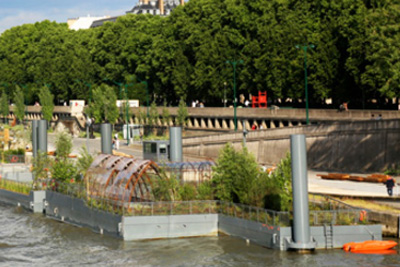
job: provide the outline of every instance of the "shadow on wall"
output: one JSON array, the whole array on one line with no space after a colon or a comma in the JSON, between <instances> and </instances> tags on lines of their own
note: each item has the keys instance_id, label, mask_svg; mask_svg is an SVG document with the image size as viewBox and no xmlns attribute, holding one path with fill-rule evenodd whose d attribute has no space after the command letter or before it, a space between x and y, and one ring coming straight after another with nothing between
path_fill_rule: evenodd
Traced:
<instances>
[{"instance_id":1,"label":"shadow on wall","mask_svg":"<svg viewBox=\"0 0 400 267\"><path fill-rule=\"evenodd\" d=\"M333 131L326 136L308 137L307 141L310 145L308 151L308 162L309 168L317 169L321 169L333 171L366 172L383 171L399 161L400 153L400 135L393 129L382 129L378 130L335 131Z\"/></svg>"}]
</instances>

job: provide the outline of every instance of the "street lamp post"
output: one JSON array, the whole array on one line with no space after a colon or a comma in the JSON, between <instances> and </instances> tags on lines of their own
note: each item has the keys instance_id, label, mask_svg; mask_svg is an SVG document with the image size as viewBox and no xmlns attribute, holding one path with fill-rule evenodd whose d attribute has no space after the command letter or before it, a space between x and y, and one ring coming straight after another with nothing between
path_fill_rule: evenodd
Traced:
<instances>
[{"instance_id":1,"label":"street lamp post","mask_svg":"<svg viewBox=\"0 0 400 267\"><path fill-rule=\"evenodd\" d=\"M239 64L243 64L243 60L237 60L233 59L235 60L227 60L226 62L227 64L231 64L233 67L233 82L234 98L234 102L233 100L234 106L234 123L235 131L237 131L237 106L236 89L236 65Z\"/></svg>"},{"instance_id":2,"label":"street lamp post","mask_svg":"<svg viewBox=\"0 0 400 267\"><path fill-rule=\"evenodd\" d=\"M125 93L126 101L125 106L126 104L126 115L127 131L127 144L128 146L130 142L129 141L129 102L127 88L130 85L134 85L132 84L125 84L124 89L125 87Z\"/></svg>"},{"instance_id":3,"label":"street lamp post","mask_svg":"<svg viewBox=\"0 0 400 267\"><path fill-rule=\"evenodd\" d=\"M224 101L223 99L224 103L224 107L226 107L226 101L227 103L226 96L226 89L227 83L225 80L224 85Z\"/></svg>"},{"instance_id":4,"label":"street lamp post","mask_svg":"<svg viewBox=\"0 0 400 267\"><path fill-rule=\"evenodd\" d=\"M147 119L149 116L149 99L148 86L148 82L146 81L141 81L141 83L145 84L146 92L146 97L147 113Z\"/></svg>"},{"instance_id":5,"label":"street lamp post","mask_svg":"<svg viewBox=\"0 0 400 267\"><path fill-rule=\"evenodd\" d=\"M309 125L309 106L308 95L308 91L307 72L307 49L309 48L313 49L315 46L312 44L308 44L306 45L296 45L295 47L298 49L303 49L304 53L304 64L305 82L305 92L306 110L306 124Z\"/></svg>"},{"instance_id":6,"label":"street lamp post","mask_svg":"<svg viewBox=\"0 0 400 267\"><path fill-rule=\"evenodd\" d=\"M145 81L142 80L137 77L137 78L140 82L141 83L145 85L146 93L146 106L147 118L149 118L149 96L148 87L148 83L149 82Z\"/></svg>"},{"instance_id":7,"label":"street lamp post","mask_svg":"<svg viewBox=\"0 0 400 267\"><path fill-rule=\"evenodd\" d=\"M125 102L126 108L126 126L127 124L126 135L127 145L129 145L129 133L128 110L129 107L127 106L129 105L128 100L127 90L127 86L131 85L133 84L125 84L118 82L116 82L107 78L103 80L114 82L113 83L119 86L119 98L122 99L121 95L122 89L124 86L124 90L126 97L126 104ZM121 107L122 109L122 104ZM122 110L121 113L122 115Z\"/></svg>"}]
</instances>

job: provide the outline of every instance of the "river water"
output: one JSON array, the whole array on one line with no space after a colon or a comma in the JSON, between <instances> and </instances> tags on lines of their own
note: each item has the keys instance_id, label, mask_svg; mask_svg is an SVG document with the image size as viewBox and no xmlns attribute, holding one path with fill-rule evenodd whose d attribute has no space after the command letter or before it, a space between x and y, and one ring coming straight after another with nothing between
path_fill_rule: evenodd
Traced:
<instances>
[{"instance_id":1,"label":"river water","mask_svg":"<svg viewBox=\"0 0 400 267\"><path fill-rule=\"evenodd\" d=\"M298 254L294 252L281 252L254 245L247 245L243 240L227 236L177 239L128 242L115 238L96 234L85 228L80 228L48 219L40 214L33 214L22 209L0 204L0 266L76 266L81 265L92 266L400 266L400 255L371 255L347 253L339 249L331 250L318 250L311 254Z\"/></svg>"}]
</instances>

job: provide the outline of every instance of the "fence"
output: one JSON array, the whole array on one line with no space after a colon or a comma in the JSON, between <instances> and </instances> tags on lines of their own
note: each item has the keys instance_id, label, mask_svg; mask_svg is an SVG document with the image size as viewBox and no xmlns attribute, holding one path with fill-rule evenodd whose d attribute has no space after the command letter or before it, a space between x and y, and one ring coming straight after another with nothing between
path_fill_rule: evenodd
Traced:
<instances>
[{"instance_id":1,"label":"fence","mask_svg":"<svg viewBox=\"0 0 400 267\"><path fill-rule=\"evenodd\" d=\"M249 220L269 225L280 226L290 226L293 218L292 212L283 212L271 210L240 204L214 200L194 201L151 202L140 202L140 200L132 202L110 199L94 192L88 195L84 185L77 183L62 183L50 180L40 182L41 189L54 191L71 196L71 197L84 199L90 208L106 211L115 214L126 216L154 216L177 215L204 214L221 214L241 219ZM329 201L318 203L317 201L310 203L311 207L315 207L317 209L310 209L309 216L310 226L319 226L327 224L340 225L348 225L365 224L368 222L367 217L367 213L359 209L350 208L349 206L330 198ZM329 209L321 210L317 210L328 207L329 205Z\"/></svg>"},{"instance_id":2,"label":"fence","mask_svg":"<svg viewBox=\"0 0 400 267\"><path fill-rule=\"evenodd\" d=\"M7 179L4 178L0 178L0 188L6 190L22 194L29 195L29 194L32 189L32 183L21 182Z\"/></svg>"}]
</instances>

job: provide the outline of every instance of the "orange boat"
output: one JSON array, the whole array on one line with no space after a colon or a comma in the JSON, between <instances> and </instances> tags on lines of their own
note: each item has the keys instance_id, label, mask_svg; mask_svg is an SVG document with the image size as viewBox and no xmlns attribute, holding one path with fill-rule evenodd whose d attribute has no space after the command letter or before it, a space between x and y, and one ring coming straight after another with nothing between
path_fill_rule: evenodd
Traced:
<instances>
[{"instance_id":1,"label":"orange boat","mask_svg":"<svg viewBox=\"0 0 400 267\"><path fill-rule=\"evenodd\" d=\"M379 251L388 250L396 246L398 242L392 241L387 241L369 240L371 241L357 242L353 242L347 243L343 245L343 250L353 252L365 252L372 251L376 252Z\"/></svg>"}]
</instances>

